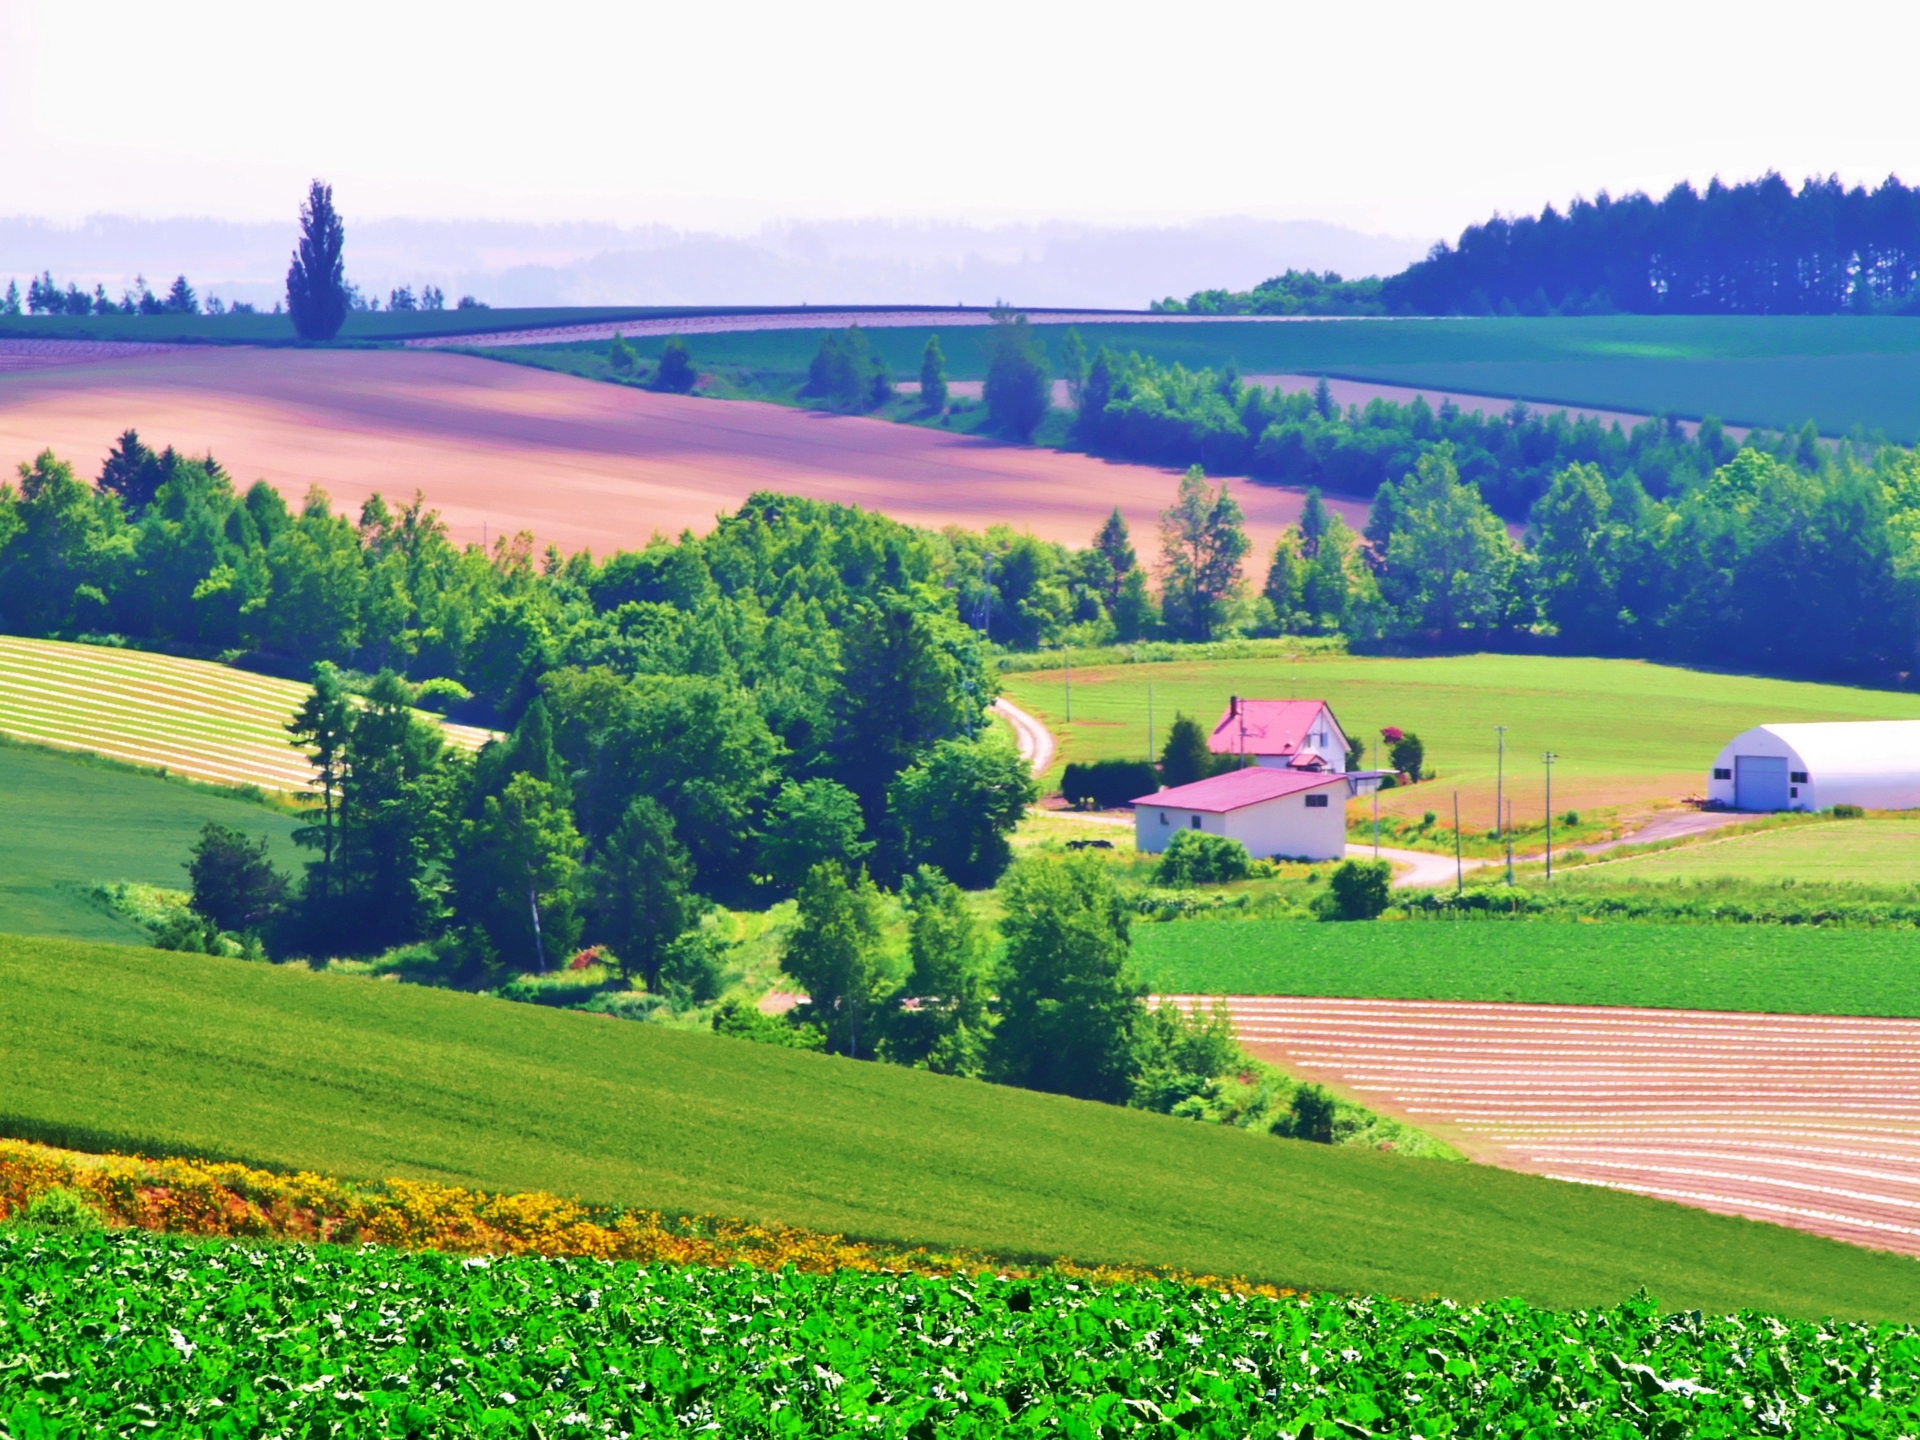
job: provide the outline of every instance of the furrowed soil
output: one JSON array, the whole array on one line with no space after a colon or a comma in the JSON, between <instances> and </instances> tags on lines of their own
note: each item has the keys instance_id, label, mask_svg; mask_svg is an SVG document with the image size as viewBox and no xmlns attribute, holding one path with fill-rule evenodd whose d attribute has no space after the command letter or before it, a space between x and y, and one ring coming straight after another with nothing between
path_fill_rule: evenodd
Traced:
<instances>
[{"instance_id":1,"label":"furrowed soil","mask_svg":"<svg viewBox=\"0 0 1920 1440\"><path fill-rule=\"evenodd\" d=\"M868 1239L975 1248L1005 1255L1156 1264L1312 1288L1467 1299L1512 1295L1566 1305L1614 1302L1644 1285L1669 1305L1723 1310L1758 1303L1793 1313L1880 1317L1920 1313L1920 1269L1907 1259L1645 1198L1495 1169L1324 1146L887 1066L497 1000L212 957L0 938L0 1129L91 1148L222 1156L345 1176L403 1176L489 1189L540 1189L597 1202L788 1223Z\"/></svg>"},{"instance_id":2,"label":"furrowed soil","mask_svg":"<svg viewBox=\"0 0 1920 1440\"><path fill-rule=\"evenodd\" d=\"M1149 536L1175 490L1176 472L861 418L832 416L768 404L659 394L465 356L421 351L307 351L235 348L172 351L0 377L0 462L17 465L49 447L91 477L122 430L133 427L150 443L197 454L211 450L241 486L266 477L296 506L310 485L325 489L339 508L354 510L372 492L403 502L420 489L462 542L524 529L565 551L643 546L655 532L703 531L756 490L775 490L876 509L913 524L978 528L1004 522L1052 540L1084 545L1116 504L1139 536ZM1301 495L1279 487L1234 481L1257 552L1298 517Z\"/></svg>"},{"instance_id":3,"label":"furrowed soil","mask_svg":"<svg viewBox=\"0 0 1920 1440\"><path fill-rule=\"evenodd\" d=\"M1920 1022L1901 1020L1551 1006L1242 997L1230 1001L1237 1033L1254 1053L1376 1108L1431 1128L1478 1158L1508 1167L1779 1223L1878 1249L1920 1255Z\"/></svg>"}]
</instances>

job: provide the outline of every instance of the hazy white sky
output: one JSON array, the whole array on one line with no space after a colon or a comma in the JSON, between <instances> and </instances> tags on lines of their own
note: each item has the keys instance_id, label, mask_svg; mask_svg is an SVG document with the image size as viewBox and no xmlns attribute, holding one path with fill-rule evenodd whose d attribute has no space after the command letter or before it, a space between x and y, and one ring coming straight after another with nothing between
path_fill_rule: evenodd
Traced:
<instances>
[{"instance_id":1,"label":"hazy white sky","mask_svg":"<svg viewBox=\"0 0 1920 1440\"><path fill-rule=\"evenodd\" d=\"M73 219L90 213L268 219L291 215L309 176L329 178L345 215L570 219L748 228L778 217L921 216L1169 221L1224 214L1324 219L1397 235L1448 236L1493 210L1524 211L1572 196L1763 172L1920 179L1920 135L1910 104L1920 7L1885 5L1822 13L1810 5L1390 3L1047 3L1041 0L642 3L197 0L0 0L0 212Z\"/></svg>"}]
</instances>

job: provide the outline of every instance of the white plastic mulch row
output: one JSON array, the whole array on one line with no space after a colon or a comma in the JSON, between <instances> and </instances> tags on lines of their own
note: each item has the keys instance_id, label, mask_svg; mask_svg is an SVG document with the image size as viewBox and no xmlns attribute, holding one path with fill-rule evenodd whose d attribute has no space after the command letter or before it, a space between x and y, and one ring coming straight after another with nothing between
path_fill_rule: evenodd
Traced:
<instances>
[{"instance_id":1,"label":"white plastic mulch row","mask_svg":"<svg viewBox=\"0 0 1920 1440\"><path fill-rule=\"evenodd\" d=\"M218 783L294 791L311 787L313 773L304 755L294 747L285 727L308 693L308 686L207 663L126 650L0 636L0 733L57 747L85 750ZM449 724L443 726L450 742L471 751L490 738L485 730Z\"/></svg>"},{"instance_id":2,"label":"white plastic mulch row","mask_svg":"<svg viewBox=\"0 0 1920 1440\"><path fill-rule=\"evenodd\" d=\"M1920 1021L1910 1020L1532 1005L1230 996L1236 1032L1252 1051L1300 1075L1334 1084L1364 1104L1453 1136L1481 1159L1570 1181L1601 1185L1796 1227L1865 1245L1920 1255Z\"/></svg>"}]
</instances>

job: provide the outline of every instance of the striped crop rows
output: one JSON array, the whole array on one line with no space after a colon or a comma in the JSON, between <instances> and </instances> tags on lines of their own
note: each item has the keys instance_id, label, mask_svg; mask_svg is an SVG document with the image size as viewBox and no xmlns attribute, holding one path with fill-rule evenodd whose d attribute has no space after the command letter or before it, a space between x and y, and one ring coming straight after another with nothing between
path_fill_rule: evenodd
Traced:
<instances>
[{"instance_id":1,"label":"striped crop rows","mask_svg":"<svg viewBox=\"0 0 1920 1440\"><path fill-rule=\"evenodd\" d=\"M1257 1055L1352 1093L1363 1103L1443 1135L1481 1159L1566 1180L1607 1186L1807 1230L1876 1248L1920 1255L1920 1021L1539 1005L1233 997L1229 1002L1241 1040Z\"/></svg>"},{"instance_id":2,"label":"striped crop rows","mask_svg":"<svg viewBox=\"0 0 1920 1440\"><path fill-rule=\"evenodd\" d=\"M311 767L290 742L285 726L308 694L308 686L210 663L129 650L0 636L0 733L35 743L92 752L222 785L254 785L266 790L299 791L311 786ZM448 724L449 740L471 750L484 741L487 732Z\"/></svg>"}]
</instances>

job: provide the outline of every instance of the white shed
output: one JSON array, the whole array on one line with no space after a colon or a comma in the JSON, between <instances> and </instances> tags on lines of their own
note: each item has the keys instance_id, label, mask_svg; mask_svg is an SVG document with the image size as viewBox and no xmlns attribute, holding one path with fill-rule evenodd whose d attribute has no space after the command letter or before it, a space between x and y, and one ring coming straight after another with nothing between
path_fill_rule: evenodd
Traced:
<instances>
[{"instance_id":1,"label":"white shed","mask_svg":"<svg viewBox=\"0 0 1920 1440\"><path fill-rule=\"evenodd\" d=\"M1920 720L1777 724L1759 726L1733 738L1714 761L1707 792L1710 803L1742 811L1819 810L1842 804L1878 809L1920 809Z\"/></svg>"},{"instance_id":2,"label":"white shed","mask_svg":"<svg viewBox=\"0 0 1920 1440\"><path fill-rule=\"evenodd\" d=\"M1239 840L1254 857L1323 860L1341 859L1346 847L1346 803L1353 795L1370 792L1379 783L1380 772L1319 773L1255 765L1134 799L1136 846L1141 852L1163 852L1178 829L1192 829Z\"/></svg>"}]
</instances>

